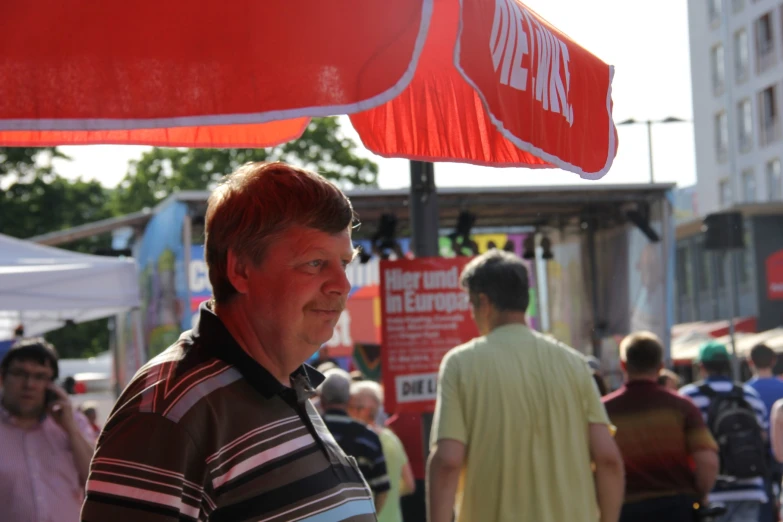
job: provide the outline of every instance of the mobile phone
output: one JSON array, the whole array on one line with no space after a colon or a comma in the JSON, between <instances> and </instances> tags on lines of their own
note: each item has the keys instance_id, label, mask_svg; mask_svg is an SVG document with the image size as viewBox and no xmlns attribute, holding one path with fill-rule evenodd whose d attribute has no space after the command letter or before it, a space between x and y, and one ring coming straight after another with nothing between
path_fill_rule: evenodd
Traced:
<instances>
[{"instance_id":1,"label":"mobile phone","mask_svg":"<svg viewBox=\"0 0 783 522\"><path fill-rule=\"evenodd\" d=\"M50 405L58 400L58 396L53 390L49 389L48 388L45 392L45 406L47 409Z\"/></svg>"}]
</instances>

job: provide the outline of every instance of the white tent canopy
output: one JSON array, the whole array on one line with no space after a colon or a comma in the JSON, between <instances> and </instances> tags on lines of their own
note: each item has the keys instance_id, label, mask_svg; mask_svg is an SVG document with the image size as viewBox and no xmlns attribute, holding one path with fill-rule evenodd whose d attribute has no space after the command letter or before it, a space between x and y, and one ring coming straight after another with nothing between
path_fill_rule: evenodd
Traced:
<instances>
[{"instance_id":1,"label":"white tent canopy","mask_svg":"<svg viewBox=\"0 0 783 522\"><path fill-rule=\"evenodd\" d=\"M0 340L12 338L15 327L21 323L25 328L25 336L38 335L63 326L68 320L77 323L112 316L139 306L139 286L135 260L88 255L40 245L0 234Z\"/></svg>"}]
</instances>

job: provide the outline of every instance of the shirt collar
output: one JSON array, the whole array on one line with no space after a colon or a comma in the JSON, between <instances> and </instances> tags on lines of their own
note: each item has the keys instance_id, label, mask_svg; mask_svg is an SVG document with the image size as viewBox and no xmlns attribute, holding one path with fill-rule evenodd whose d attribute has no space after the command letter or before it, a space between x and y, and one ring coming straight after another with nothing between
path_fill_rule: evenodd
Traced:
<instances>
[{"instance_id":1,"label":"shirt collar","mask_svg":"<svg viewBox=\"0 0 783 522\"><path fill-rule=\"evenodd\" d=\"M329 408L324 411L324 415L335 416L349 417L349 416L346 410L339 408Z\"/></svg>"},{"instance_id":2,"label":"shirt collar","mask_svg":"<svg viewBox=\"0 0 783 522\"><path fill-rule=\"evenodd\" d=\"M209 301L200 305L198 318L191 332L191 336L195 342L200 342L214 356L235 367L251 385L264 396L268 399L289 389L283 385L268 371L243 350L233 337L220 319L209 306ZM311 397L325 378L322 374L312 367L303 363L299 368L290 375L292 384L300 400Z\"/></svg>"},{"instance_id":3,"label":"shirt collar","mask_svg":"<svg viewBox=\"0 0 783 522\"><path fill-rule=\"evenodd\" d=\"M647 379L634 379L629 381L625 383L625 388L632 387L642 387L657 386L661 386L657 382Z\"/></svg>"}]
</instances>

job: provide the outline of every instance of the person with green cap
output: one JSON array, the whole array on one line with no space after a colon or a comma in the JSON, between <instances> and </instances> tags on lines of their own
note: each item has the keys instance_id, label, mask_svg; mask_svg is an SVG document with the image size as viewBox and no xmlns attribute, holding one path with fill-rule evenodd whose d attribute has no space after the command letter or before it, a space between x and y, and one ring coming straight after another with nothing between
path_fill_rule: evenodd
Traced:
<instances>
[{"instance_id":1,"label":"person with green cap","mask_svg":"<svg viewBox=\"0 0 783 522\"><path fill-rule=\"evenodd\" d=\"M704 380L682 387L680 394L691 399L699 409L719 446L720 470L716 485L709 497L709 501L726 504L727 512L715 522L758 522L761 505L767 501L765 482L765 471L767 415L766 407L757 392L751 387L732 380L731 362L726 346L713 339L700 347L697 361Z\"/></svg>"}]
</instances>

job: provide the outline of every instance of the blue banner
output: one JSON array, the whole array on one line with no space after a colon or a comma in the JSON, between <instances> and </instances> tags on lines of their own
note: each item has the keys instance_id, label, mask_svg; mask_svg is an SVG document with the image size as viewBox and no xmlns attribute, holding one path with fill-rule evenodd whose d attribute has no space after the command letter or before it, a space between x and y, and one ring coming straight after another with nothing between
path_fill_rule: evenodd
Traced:
<instances>
[{"instance_id":1,"label":"blue banner","mask_svg":"<svg viewBox=\"0 0 783 522\"><path fill-rule=\"evenodd\" d=\"M146 227L137 258L140 272L142 299L142 315L144 338L148 358L154 357L176 341L184 325L189 324L189 314L185 313L187 309L187 274L184 266L183 225L187 210L185 203L175 201L156 213Z\"/></svg>"}]
</instances>

